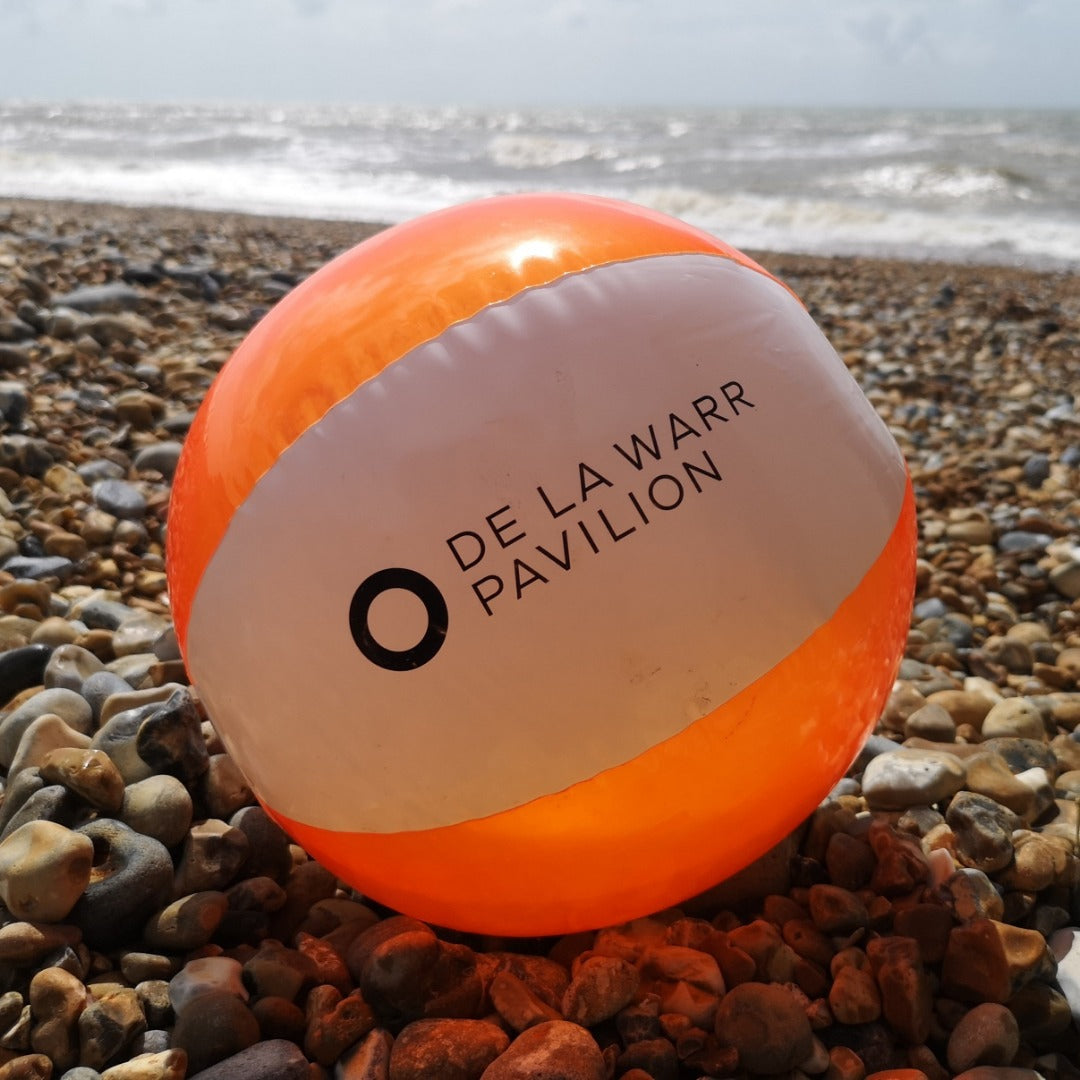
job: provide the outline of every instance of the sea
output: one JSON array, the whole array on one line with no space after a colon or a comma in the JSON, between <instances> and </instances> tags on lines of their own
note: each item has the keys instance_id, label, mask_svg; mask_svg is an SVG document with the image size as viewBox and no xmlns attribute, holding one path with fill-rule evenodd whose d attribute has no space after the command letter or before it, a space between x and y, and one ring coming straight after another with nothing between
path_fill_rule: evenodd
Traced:
<instances>
[{"instance_id":1,"label":"sea","mask_svg":"<svg viewBox=\"0 0 1080 1080\"><path fill-rule=\"evenodd\" d=\"M507 191L571 190L627 199L673 214L744 248L808 253L877 255L1080 270L1080 111L660 108L491 108L334 105L80 103L0 101L0 195L157 205L392 223L456 203Z\"/></svg>"}]
</instances>

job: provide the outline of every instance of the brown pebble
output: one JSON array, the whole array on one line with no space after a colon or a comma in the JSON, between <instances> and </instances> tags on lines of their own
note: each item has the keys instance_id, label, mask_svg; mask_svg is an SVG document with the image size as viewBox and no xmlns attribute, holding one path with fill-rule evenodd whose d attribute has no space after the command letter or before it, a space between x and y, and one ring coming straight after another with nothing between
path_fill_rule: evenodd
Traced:
<instances>
[{"instance_id":1,"label":"brown pebble","mask_svg":"<svg viewBox=\"0 0 1080 1080\"><path fill-rule=\"evenodd\" d=\"M508 1035L496 1025L480 1020L458 1019L432 1019L414 1021L403 1028L394 1041L389 1059L389 1080L429 1080L434 1077L452 1077L456 1080L478 1080L483 1072L511 1044Z\"/></svg>"},{"instance_id":2,"label":"brown pebble","mask_svg":"<svg viewBox=\"0 0 1080 1080\"><path fill-rule=\"evenodd\" d=\"M794 1068L810 1054L812 1047L812 1033L805 1012L791 992L778 984L745 983L729 991L721 1000L716 1017L716 1033L721 1042L737 1048L740 1066L748 1071L773 1074Z\"/></svg>"},{"instance_id":3,"label":"brown pebble","mask_svg":"<svg viewBox=\"0 0 1080 1080\"><path fill-rule=\"evenodd\" d=\"M519 1033L527 1028L546 1021L563 1019L560 1013L537 997L521 979L509 971L501 971L496 973L490 985L489 990L493 1005L499 1014L513 1030Z\"/></svg>"},{"instance_id":4,"label":"brown pebble","mask_svg":"<svg viewBox=\"0 0 1080 1080\"><path fill-rule=\"evenodd\" d=\"M483 1080L537 1080L541 1077L563 1080L608 1080L608 1072L603 1055L593 1037L579 1025L565 1021L550 1021L529 1028L516 1037L506 1050L484 1071Z\"/></svg>"},{"instance_id":5,"label":"brown pebble","mask_svg":"<svg viewBox=\"0 0 1080 1080\"><path fill-rule=\"evenodd\" d=\"M1019 1048L1020 1037L1018 1024L1012 1012L1002 1004L984 1003L971 1009L954 1028L949 1038L946 1051L949 1067L957 1074L978 1065L1006 1066L1011 1064Z\"/></svg>"},{"instance_id":6,"label":"brown pebble","mask_svg":"<svg viewBox=\"0 0 1080 1080\"><path fill-rule=\"evenodd\" d=\"M612 1017L631 1001L638 988L640 977L637 969L625 960L607 956L592 955L578 962L561 1002L561 1013L567 1019L588 1027Z\"/></svg>"}]
</instances>

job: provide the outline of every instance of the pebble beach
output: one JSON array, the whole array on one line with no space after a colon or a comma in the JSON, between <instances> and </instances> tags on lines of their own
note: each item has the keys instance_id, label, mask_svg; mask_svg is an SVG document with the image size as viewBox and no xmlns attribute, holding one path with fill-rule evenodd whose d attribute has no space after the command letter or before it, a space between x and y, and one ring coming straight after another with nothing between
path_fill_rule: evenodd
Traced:
<instances>
[{"instance_id":1,"label":"pebble beach","mask_svg":"<svg viewBox=\"0 0 1080 1080\"><path fill-rule=\"evenodd\" d=\"M163 549L171 482L186 431L214 375L260 317L308 275L379 226L180 210L0 199L0 1080L610 1080L783 1077L787 1080L1080 1080L1080 283L1072 272L755 252L805 303L897 440L910 468L920 514L917 583L906 654L876 731L835 790L797 831L746 871L678 907L561 939L490 939L429 926L358 895L291 842L262 810L189 684L170 619Z\"/></svg>"}]
</instances>

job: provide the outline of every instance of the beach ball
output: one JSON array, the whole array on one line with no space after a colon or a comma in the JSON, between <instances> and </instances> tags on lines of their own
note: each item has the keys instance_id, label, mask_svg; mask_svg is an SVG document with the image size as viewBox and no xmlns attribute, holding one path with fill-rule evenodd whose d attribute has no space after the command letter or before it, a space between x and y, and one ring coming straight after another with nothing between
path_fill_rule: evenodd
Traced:
<instances>
[{"instance_id":1,"label":"beach ball","mask_svg":"<svg viewBox=\"0 0 1080 1080\"><path fill-rule=\"evenodd\" d=\"M390 227L329 263L275 306L224 365L192 424L176 474L168 527L168 575L175 622L189 673L221 738L269 814L313 856L368 898L439 925L504 935L543 935L597 927L655 911L707 889L759 857L804 819L849 766L882 709L904 647L913 587L914 509L906 468L895 442L796 296L753 261L710 235L648 209L590 196L540 194L490 198Z\"/></svg>"}]
</instances>

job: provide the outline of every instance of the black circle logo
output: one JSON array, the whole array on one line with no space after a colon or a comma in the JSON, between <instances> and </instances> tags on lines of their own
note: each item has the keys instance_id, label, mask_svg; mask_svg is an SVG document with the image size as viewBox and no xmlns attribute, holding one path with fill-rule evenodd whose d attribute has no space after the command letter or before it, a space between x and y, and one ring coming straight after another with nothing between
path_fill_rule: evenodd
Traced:
<instances>
[{"instance_id":1,"label":"black circle logo","mask_svg":"<svg viewBox=\"0 0 1080 1080\"><path fill-rule=\"evenodd\" d=\"M448 609L441 592L430 579L414 570L403 568L388 568L371 574L355 591L349 608L349 623L352 636L359 650L368 660L387 670L400 671L413 670L427 663L438 653L444 642L448 625ZM413 594L424 604L428 621L427 630L415 646L404 650L390 650L374 639L369 623L370 608L375 599L383 593L394 589L404 590Z\"/></svg>"}]
</instances>

